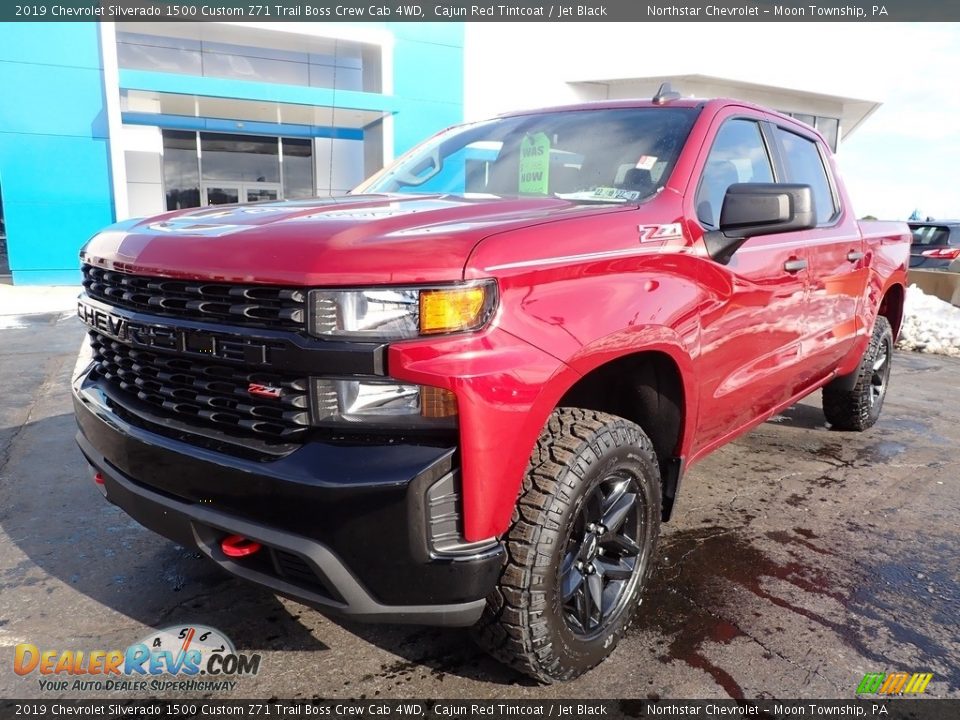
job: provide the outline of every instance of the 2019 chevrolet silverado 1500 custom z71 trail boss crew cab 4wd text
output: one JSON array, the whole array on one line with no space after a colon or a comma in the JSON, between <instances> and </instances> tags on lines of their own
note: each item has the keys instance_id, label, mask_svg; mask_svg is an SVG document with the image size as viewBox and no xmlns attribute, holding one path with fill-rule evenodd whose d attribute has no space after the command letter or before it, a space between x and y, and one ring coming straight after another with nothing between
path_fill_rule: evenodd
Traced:
<instances>
[{"instance_id":1,"label":"2019 chevrolet silverado 1500 custom z71 trail boss crew cab 4wd text","mask_svg":"<svg viewBox=\"0 0 960 720\"><path fill-rule=\"evenodd\" d=\"M660 521L671 516L685 467L820 387L827 419L836 429L864 430L877 420L887 387L894 339L900 324L910 237L905 224L857 223L827 147L813 129L785 116L730 100L696 101L660 95L652 101L622 101L520 113L445 130L345 197L185 210L114 226L95 236L82 251L84 286L78 313L88 327L92 362L73 380L79 442L109 500L149 528L202 552L231 572L331 613L369 620L475 626L475 635L494 655L544 681L574 678L608 656L638 608L638 598L653 564Z\"/></svg>"}]
</instances>

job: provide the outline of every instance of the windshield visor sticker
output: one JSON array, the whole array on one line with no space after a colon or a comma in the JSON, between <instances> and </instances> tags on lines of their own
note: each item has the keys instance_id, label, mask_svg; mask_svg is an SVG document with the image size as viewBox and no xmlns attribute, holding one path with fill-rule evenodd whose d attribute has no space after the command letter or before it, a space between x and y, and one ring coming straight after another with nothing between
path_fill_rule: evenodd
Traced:
<instances>
[{"instance_id":1,"label":"windshield visor sticker","mask_svg":"<svg viewBox=\"0 0 960 720\"><path fill-rule=\"evenodd\" d=\"M634 168L651 171L655 165L657 160L657 156L642 155L638 160Z\"/></svg>"},{"instance_id":2,"label":"windshield visor sticker","mask_svg":"<svg viewBox=\"0 0 960 720\"><path fill-rule=\"evenodd\" d=\"M547 135L541 132L531 135L525 135L520 145L519 182L518 190L520 194L526 194L547 195L549 190L550 151L550 141Z\"/></svg>"}]
</instances>

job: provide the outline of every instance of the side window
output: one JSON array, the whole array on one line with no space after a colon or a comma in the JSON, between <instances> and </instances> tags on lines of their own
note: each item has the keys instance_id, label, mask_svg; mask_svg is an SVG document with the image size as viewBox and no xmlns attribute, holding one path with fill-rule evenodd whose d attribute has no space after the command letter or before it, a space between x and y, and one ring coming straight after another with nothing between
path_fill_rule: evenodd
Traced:
<instances>
[{"instance_id":1,"label":"side window","mask_svg":"<svg viewBox=\"0 0 960 720\"><path fill-rule=\"evenodd\" d=\"M817 215L817 225L826 223L835 215L837 210L822 158L815 142L797 134L779 127L776 130L776 135L783 152L787 175L787 182L807 184L811 186Z\"/></svg>"},{"instance_id":2,"label":"side window","mask_svg":"<svg viewBox=\"0 0 960 720\"><path fill-rule=\"evenodd\" d=\"M696 198L697 215L700 222L707 227L714 228L718 226L722 204L727 189L731 184L753 182L773 182L772 167L758 123L752 120L734 119L724 123L716 136L705 166Z\"/></svg>"}]
</instances>

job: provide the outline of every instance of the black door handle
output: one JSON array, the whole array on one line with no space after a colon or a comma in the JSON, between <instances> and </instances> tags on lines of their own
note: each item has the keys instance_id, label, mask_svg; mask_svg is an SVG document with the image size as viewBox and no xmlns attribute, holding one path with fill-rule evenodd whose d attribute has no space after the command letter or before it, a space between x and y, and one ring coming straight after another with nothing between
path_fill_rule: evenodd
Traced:
<instances>
[{"instance_id":1,"label":"black door handle","mask_svg":"<svg viewBox=\"0 0 960 720\"><path fill-rule=\"evenodd\" d=\"M852 263L857 262L865 257L865 253L858 251L853 250L848 253L846 257L848 261Z\"/></svg>"},{"instance_id":2,"label":"black door handle","mask_svg":"<svg viewBox=\"0 0 960 720\"><path fill-rule=\"evenodd\" d=\"M804 259L790 259L784 263L784 270L789 273L796 273L808 268L808 262Z\"/></svg>"}]
</instances>

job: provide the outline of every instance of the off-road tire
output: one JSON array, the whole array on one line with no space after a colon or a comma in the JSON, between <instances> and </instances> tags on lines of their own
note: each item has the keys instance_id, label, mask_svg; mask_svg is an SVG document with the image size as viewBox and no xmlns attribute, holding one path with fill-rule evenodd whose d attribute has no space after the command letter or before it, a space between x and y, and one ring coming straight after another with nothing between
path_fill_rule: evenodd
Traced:
<instances>
[{"instance_id":1,"label":"off-road tire","mask_svg":"<svg viewBox=\"0 0 960 720\"><path fill-rule=\"evenodd\" d=\"M520 496L504 541L507 552L498 587L489 596L484 614L472 630L477 643L500 661L545 683L574 679L604 660L614 649L634 617L654 561L661 513L661 479L652 442L637 424L603 412L561 407L551 415L539 438L527 468ZM595 633L575 634L565 613L561 584L565 575L559 565L571 556L575 528L582 527L584 513L596 497L624 477L636 499L631 522L644 530L636 539L643 554L637 554L630 579L622 581L619 603L604 623L602 603Z\"/></svg>"},{"instance_id":2,"label":"off-road tire","mask_svg":"<svg viewBox=\"0 0 960 720\"><path fill-rule=\"evenodd\" d=\"M862 431L872 427L878 420L889 383L890 367L892 358L893 338L891 327L886 317L878 315L871 338L857 371L856 383L852 390L842 390L827 384L822 390L822 403L825 416L832 427L837 430ZM881 358L885 359L879 373L875 367ZM877 389L878 374L883 385L877 396Z\"/></svg>"}]
</instances>

